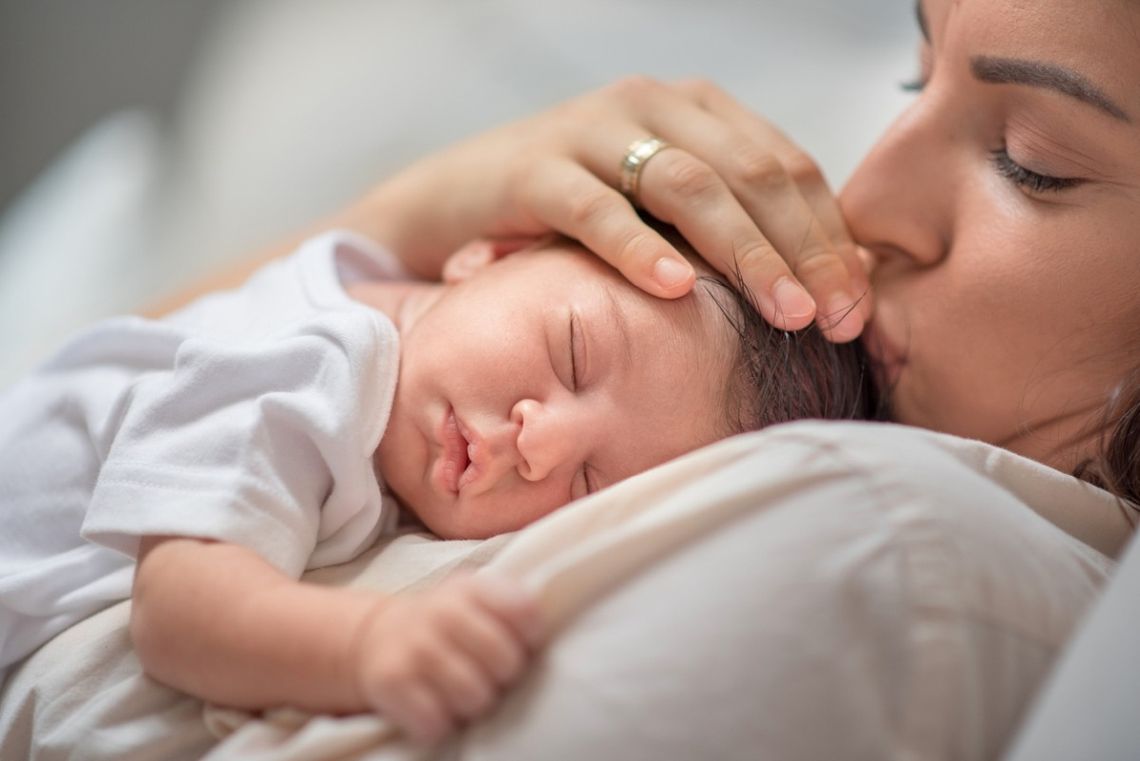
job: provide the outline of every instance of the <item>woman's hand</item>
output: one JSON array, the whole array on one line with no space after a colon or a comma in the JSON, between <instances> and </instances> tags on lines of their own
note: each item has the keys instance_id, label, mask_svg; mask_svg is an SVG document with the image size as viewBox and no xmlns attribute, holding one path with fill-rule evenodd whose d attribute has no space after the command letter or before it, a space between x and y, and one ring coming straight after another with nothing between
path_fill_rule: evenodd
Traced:
<instances>
[{"instance_id":1,"label":"woman's hand","mask_svg":"<svg viewBox=\"0 0 1140 761\"><path fill-rule=\"evenodd\" d=\"M830 190L815 163L767 121L750 112L717 87L701 80L666 84L643 78L632 78L565 103L529 119L495 129L420 161L381 187L365 202L375 226L369 232L393 248L413 271L435 278L446 255L474 237L513 238L560 232L581 241L643 290L665 298L687 294L694 282L693 270L675 249L639 218L633 206L619 191L621 161L631 142L655 136L671 144L643 165L637 200L654 216L677 227L704 258L731 279L739 272L765 318L778 327L798 330L817 318L829 337L842 342L858 336L872 308L867 277Z\"/></svg>"},{"instance_id":2,"label":"woman's hand","mask_svg":"<svg viewBox=\"0 0 1140 761\"><path fill-rule=\"evenodd\" d=\"M429 592L385 599L365 622L356 647L355 671L363 703L396 723L417 742L432 743L441 740L461 724L485 713L496 705L504 687L520 677L541 637L537 604L525 590L504 578L482 575L452 578Z\"/></svg>"}]
</instances>

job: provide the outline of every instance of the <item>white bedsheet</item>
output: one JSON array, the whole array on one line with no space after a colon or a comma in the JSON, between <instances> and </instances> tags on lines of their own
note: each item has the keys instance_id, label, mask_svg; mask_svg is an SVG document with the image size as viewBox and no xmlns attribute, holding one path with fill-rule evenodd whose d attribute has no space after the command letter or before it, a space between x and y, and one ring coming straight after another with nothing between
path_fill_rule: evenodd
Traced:
<instances>
[{"instance_id":1,"label":"white bedsheet","mask_svg":"<svg viewBox=\"0 0 1140 761\"><path fill-rule=\"evenodd\" d=\"M315 718L282 711L259 718L209 708L143 678L126 638L127 604L116 606L60 635L14 672L0 697L0 758L145 759L211 759L334 759L733 758L993 758L1000 752L1035 689L1087 605L1095 598L1130 530L1114 499L1083 483L983 444L894 425L797 423L721 442L582 501L516 534L483 542L434 542L413 534L397 538L347 566L313 574L313 582L363 584L390 591L430 584L460 565L491 565L535 587L559 636L502 708L446 745L429 751L410 748L377 717Z\"/></svg>"}]
</instances>

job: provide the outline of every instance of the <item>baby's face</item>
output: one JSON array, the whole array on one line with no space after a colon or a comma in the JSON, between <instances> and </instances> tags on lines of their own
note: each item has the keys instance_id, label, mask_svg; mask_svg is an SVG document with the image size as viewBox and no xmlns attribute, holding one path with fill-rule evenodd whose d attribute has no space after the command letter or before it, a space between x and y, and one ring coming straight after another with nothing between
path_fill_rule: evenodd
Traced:
<instances>
[{"instance_id":1,"label":"baby's face","mask_svg":"<svg viewBox=\"0 0 1140 761\"><path fill-rule=\"evenodd\" d=\"M702 287L678 301L659 300L634 288L609 267L574 244L562 242L514 254L479 271L462 282L442 287L434 300L408 325L402 326L399 379L390 420L377 453L377 464L387 486L436 534L445 538L480 538L519 529L556 508L724 436L722 400L733 346L727 322Z\"/></svg>"}]
</instances>

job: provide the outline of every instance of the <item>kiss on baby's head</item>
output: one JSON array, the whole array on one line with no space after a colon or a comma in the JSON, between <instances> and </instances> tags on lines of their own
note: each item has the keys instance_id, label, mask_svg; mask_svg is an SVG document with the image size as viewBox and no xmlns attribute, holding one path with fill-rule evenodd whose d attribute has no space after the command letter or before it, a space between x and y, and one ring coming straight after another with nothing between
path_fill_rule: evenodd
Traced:
<instances>
[{"instance_id":1,"label":"kiss on baby's head","mask_svg":"<svg viewBox=\"0 0 1140 761\"><path fill-rule=\"evenodd\" d=\"M875 414L873 386L859 345L834 346L813 329L794 335L769 327L742 294L692 256L701 276L691 294L671 302L645 294L574 241L553 238L492 263L478 262L448 268L460 274L447 283L419 286L401 303L397 320L401 343L399 379L389 422L375 458L387 487L433 532L445 538L480 538L518 529L566 503L729 435L802 418L867 418Z\"/></svg>"}]
</instances>

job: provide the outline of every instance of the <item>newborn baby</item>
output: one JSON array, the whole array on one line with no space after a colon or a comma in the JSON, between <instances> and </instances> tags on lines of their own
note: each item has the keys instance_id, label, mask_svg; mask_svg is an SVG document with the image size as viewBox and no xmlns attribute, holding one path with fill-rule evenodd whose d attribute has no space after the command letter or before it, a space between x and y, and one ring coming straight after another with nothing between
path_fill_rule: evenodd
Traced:
<instances>
[{"instance_id":1,"label":"newborn baby","mask_svg":"<svg viewBox=\"0 0 1140 761\"><path fill-rule=\"evenodd\" d=\"M379 711L420 740L434 740L493 706L501 688L517 678L543 634L533 599L506 579L457 577L424 594L396 596L298 583L302 571L352 559L403 518L447 539L482 538L522 528L560 506L725 436L798 418L866 418L874 413L872 385L857 345L834 347L814 333L793 337L766 326L744 298L708 271L691 295L671 302L646 295L571 240L549 239L498 261L476 244L454 255L440 284L404 280L392 258L355 235L330 232L261 271L240 289L203 298L163 321L119 317L78 336L43 367L0 398L0 499L6 507L0 550L0 668L6 668L72 623L120 599L133 598L131 634L146 672L162 681L212 702L255 709L287 704L323 712Z\"/></svg>"}]
</instances>

